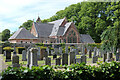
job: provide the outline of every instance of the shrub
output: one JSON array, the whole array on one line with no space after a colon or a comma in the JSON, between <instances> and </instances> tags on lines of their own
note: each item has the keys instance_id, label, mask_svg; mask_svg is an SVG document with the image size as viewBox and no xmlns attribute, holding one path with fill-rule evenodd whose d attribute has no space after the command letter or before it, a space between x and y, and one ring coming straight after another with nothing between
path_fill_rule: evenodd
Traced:
<instances>
[{"instance_id":1,"label":"shrub","mask_svg":"<svg viewBox=\"0 0 120 80\"><path fill-rule=\"evenodd\" d=\"M85 63L77 64L73 64L69 66L60 66L62 65L58 66L53 67L53 68L47 65L38 67L32 67L32 69L21 67L19 69L17 68L8 67L5 71L2 72L2 78L1 80L28 80L32 79L37 80L120 80L120 61L119 63L115 62L110 62L112 63L107 63L101 64L103 63L99 64L99 66L98 67L94 66L86 65ZM62 68L64 70L57 70L58 68ZM55 68L56 70L52 69Z\"/></svg>"}]
</instances>

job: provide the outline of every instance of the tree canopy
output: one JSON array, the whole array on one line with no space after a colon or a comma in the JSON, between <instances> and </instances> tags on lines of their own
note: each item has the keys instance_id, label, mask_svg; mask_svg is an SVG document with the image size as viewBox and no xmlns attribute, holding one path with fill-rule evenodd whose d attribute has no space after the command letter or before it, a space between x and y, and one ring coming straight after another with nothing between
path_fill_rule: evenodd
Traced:
<instances>
[{"instance_id":1,"label":"tree canopy","mask_svg":"<svg viewBox=\"0 0 120 80\"><path fill-rule=\"evenodd\" d=\"M27 22L24 22L19 28L23 27L27 29L28 30L30 30L32 26L33 21L31 20L27 20Z\"/></svg>"},{"instance_id":2,"label":"tree canopy","mask_svg":"<svg viewBox=\"0 0 120 80\"><path fill-rule=\"evenodd\" d=\"M2 31L2 41L7 41L10 37L10 30L8 29L4 29L6 30Z\"/></svg>"}]
</instances>

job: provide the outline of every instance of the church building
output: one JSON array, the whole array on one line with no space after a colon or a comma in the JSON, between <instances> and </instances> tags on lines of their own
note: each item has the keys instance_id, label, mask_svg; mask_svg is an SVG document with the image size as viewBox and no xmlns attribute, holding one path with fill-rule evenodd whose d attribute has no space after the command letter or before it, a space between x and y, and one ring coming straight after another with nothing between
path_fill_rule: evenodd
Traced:
<instances>
[{"instance_id":1,"label":"church building","mask_svg":"<svg viewBox=\"0 0 120 80\"><path fill-rule=\"evenodd\" d=\"M90 43L94 43L93 39L88 35L84 35L81 36L81 33L80 35L74 23L72 22L68 22L66 18L65 16L65 18L50 22L46 23L42 23L40 19L40 17L37 17L39 18L35 21L37 22L33 22L31 30L29 31L24 28L21 28L17 31L9 38L9 42L13 43L17 43L21 42L26 43L32 43L30 42L35 43L78 43L85 42L82 39L83 36L84 40L86 36L87 37L88 36L89 40L88 42Z\"/></svg>"}]
</instances>

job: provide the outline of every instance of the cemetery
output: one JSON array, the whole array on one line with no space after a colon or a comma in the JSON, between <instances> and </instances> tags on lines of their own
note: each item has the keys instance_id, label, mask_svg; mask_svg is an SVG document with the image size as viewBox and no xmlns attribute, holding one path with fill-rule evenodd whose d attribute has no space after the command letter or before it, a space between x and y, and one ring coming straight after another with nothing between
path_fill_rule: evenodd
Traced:
<instances>
[{"instance_id":1,"label":"cemetery","mask_svg":"<svg viewBox=\"0 0 120 80\"><path fill-rule=\"evenodd\" d=\"M85 79L89 78L95 79L99 76L97 75L100 74L102 75L104 73L106 76L102 78L100 79L105 79L103 78L109 79L110 77L107 78L107 72L101 72L101 71L103 68L107 69L108 70L108 72L112 74L108 75L110 76L114 73L109 72L109 69L113 68L113 64L114 66L118 71L117 71L119 74L119 66L120 68L119 57L119 50L116 56L113 52L115 51L108 52L104 50L104 51L100 48L101 44L95 43L94 44L82 43L60 43L54 44L56 43L50 44L44 44L40 43L35 44L21 43L23 44L17 43L13 44L9 43L9 47L4 45L7 45L5 44L1 44L5 47L3 49L2 47L2 52L0 55L1 57L2 55L4 63L6 66L2 69L8 69L8 72L6 72L7 70L2 74L4 75L3 79L6 78L7 80L7 74L11 74L12 75L9 71L9 70L13 70L13 72L17 71L22 70L20 71L28 70L28 72L25 73L27 73L29 72L29 68L31 70L38 70L42 69L45 73L44 69L51 73L49 74L43 74L46 76L50 76L48 75L54 76L50 78L52 79L53 78L57 79L62 79L62 77L61 77L56 74L58 74L62 76L66 75L62 73L62 71L67 73L66 76L68 76L66 79L78 79L77 75L73 75L73 76L70 74L72 69L72 73L81 75L79 77L85 74L90 76L90 77L85 78L85 75L84 77ZM86 71L88 72L87 73L83 71L86 69L92 70L94 68L93 72L94 71L96 71L98 74ZM19 79L23 79L20 77L26 78L30 78L28 75L27 77L19 75L19 77L16 76ZM34 75L30 74L31 76L37 77L38 74ZM98 67L99 65L99 69L101 67L100 73L99 70L97 71ZM26 75L26 74L22 72L19 73L23 74ZM52 71L55 75L55 76L52 75ZM40 76L38 79L43 79ZM77 71L84 70L80 72L76 72ZM92 74L91 75L91 77L89 74L88 73ZM43 78L47 78L48 77L43 77ZM64 76L63 79L64 79L66 78ZM37 72L35 71L32 73ZM106 68L110 67L108 69ZM96 76L92 76L95 75L96 74ZM13 77L15 78L15 76ZM14 70L15 68L15 71ZM68 74L69 72L69 75Z\"/></svg>"},{"instance_id":2,"label":"cemetery","mask_svg":"<svg viewBox=\"0 0 120 80\"><path fill-rule=\"evenodd\" d=\"M62 0L58 1L52 0L24 0L26 1L18 0L20 1L12 0L5 0L0 2L2 6L0 4L0 9L1 11L0 16L1 16L0 21L0 79L3 80L120 80L120 0ZM38 16L36 19L36 14Z\"/></svg>"}]
</instances>

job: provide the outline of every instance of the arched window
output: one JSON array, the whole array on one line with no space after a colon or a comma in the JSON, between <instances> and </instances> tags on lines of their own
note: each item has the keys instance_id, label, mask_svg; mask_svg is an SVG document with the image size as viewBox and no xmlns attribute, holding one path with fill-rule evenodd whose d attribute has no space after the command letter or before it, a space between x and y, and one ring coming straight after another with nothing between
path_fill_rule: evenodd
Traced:
<instances>
[{"instance_id":1,"label":"arched window","mask_svg":"<svg viewBox=\"0 0 120 80\"><path fill-rule=\"evenodd\" d=\"M71 30L69 33L67 39L69 44L70 43L77 43L77 37L75 32L73 31L75 30Z\"/></svg>"}]
</instances>

